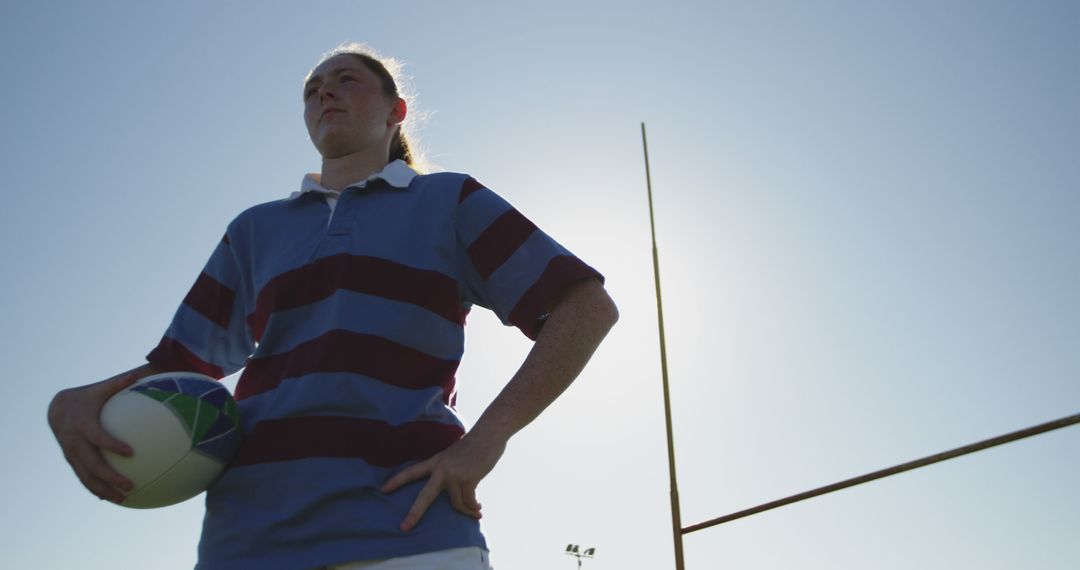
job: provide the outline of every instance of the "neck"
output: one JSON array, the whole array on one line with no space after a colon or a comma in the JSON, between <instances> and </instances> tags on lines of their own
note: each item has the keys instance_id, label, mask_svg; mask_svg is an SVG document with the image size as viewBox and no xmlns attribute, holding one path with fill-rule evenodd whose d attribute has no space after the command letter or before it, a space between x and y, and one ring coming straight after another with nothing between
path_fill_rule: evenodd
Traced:
<instances>
[{"instance_id":1,"label":"neck","mask_svg":"<svg viewBox=\"0 0 1080 570\"><path fill-rule=\"evenodd\" d=\"M385 155L381 157L368 153L359 152L332 158L323 158L320 180L320 184L325 188L336 191L341 191L349 184L364 180L370 176L380 171L386 166L387 162Z\"/></svg>"}]
</instances>

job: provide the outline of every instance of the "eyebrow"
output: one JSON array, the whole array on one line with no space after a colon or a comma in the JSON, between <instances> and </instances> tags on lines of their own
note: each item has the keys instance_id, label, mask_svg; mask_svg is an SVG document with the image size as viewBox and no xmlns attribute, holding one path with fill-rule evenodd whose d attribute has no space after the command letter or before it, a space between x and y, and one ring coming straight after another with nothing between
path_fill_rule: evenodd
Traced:
<instances>
[{"instance_id":1,"label":"eyebrow","mask_svg":"<svg viewBox=\"0 0 1080 570\"><path fill-rule=\"evenodd\" d=\"M360 68L346 67L341 68L329 72L328 76L336 76L348 72L359 72ZM311 84L322 80L322 75L313 75L304 85L303 91L306 91Z\"/></svg>"}]
</instances>

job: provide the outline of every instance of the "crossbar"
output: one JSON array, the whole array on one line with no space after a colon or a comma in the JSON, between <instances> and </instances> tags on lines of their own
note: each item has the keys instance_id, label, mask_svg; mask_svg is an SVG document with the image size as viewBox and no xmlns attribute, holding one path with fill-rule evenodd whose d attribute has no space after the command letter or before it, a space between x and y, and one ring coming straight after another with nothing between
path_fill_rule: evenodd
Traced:
<instances>
[{"instance_id":1,"label":"crossbar","mask_svg":"<svg viewBox=\"0 0 1080 570\"><path fill-rule=\"evenodd\" d=\"M936 463L1047 432L1080 423L1080 413L1055 420L950 450L839 482L766 503L683 528L681 532L685 534L708 528L833 492Z\"/></svg>"}]
</instances>

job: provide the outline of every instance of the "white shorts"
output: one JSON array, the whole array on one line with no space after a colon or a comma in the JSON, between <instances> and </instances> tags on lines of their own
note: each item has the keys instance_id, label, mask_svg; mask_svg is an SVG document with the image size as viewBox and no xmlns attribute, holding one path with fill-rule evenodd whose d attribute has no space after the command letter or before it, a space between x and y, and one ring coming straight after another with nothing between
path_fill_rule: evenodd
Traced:
<instances>
[{"instance_id":1,"label":"white shorts","mask_svg":"<svg viewBox=\"0 0 1080 570\"><path fill-rule=\"evenodd\" d=\"M319 570L430 570L436 568L440 570L493 570L490 561L488 551L478 547L464 547L437 551L417 555L381 560L361 561L332 565Z\"/></svg>"}]
</instances>

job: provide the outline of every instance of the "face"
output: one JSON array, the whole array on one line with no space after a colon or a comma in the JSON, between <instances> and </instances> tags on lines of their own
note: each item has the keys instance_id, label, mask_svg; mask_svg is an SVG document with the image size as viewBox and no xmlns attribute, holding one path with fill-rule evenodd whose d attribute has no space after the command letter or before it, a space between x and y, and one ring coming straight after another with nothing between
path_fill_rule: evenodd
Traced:
<instances>
[{"instance_id":1,"label":"face","mask_svg":"<svg viewBox=\"0 0 1080 570\"><path fill-rule=\"evenodd\" d=\"M357 152L387 152L391 139L405 116L405 105L403 100L385 94L378 76L355 56L344 54L333 57L319 65L314 71L304 89L304 119L312 142L325 158L334 158Z\"/></svg>"}]
</instances>

